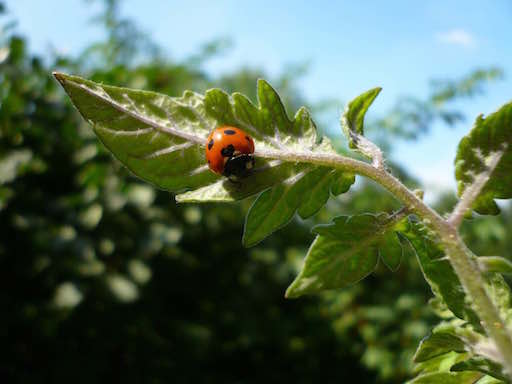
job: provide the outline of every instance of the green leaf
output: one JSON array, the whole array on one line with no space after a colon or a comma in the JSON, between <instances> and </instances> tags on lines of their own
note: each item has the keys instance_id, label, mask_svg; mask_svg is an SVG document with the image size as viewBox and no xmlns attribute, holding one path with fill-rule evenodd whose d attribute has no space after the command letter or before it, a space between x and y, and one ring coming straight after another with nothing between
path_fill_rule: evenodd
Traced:
<instances>
[{"instance_id":1,"label":"green leaf","mask_svg":"<svg viewBox=\"0 0 512 384\"><path fill-rule=\"evenodd\" d=\"M156 93L102 85L78 77L56 73L55 76L66 91L77 108L85 119L92 124L95 133L107 148L136 175L160 188L172 191L176 191L203 186L215 181L220 178L211 172L205 164L204 156L204 143L209 132L216 122L207 115L203 105L203 96L187 91L181 98L173 98Z\"/></svg>"},{"instance_id":2,"label":"green leaf","mask_svg":"<svg viewBox=\"0 0 512 384\"><path fill-rule=\"evenodd\" d=\"M451 319L455 316L454 315L449 309L442 297L438 296L434 296L428 302L430 307L435 314L442 319Z\"/></svg>"},{"instance_id":3,"label":"green leaf","mask_svg":"<svg viewBox=\"0 0 512 384\"><path fill-rule=\"evenodd\" d=\"M348 187L346 190L354 183L355 179L354 175L349 175L348 179L344 174L331 169L321 167L314 170L309 173L303 178L297 182L298 189L302 190L301 195L300 203L298 206L298 212L301 217L305 219L314 215L326 203L329 198L331 189L331 184L336 181L334 178L340 178L341 180L348 181Z\"/></svg>"},{"instance_id":4,"label":"green leaf","mask_svg":"<svg viewBox=\"0 0 512 384\"><path fill-rule=\"evenodd\" d=\"M478 380L483 377L483 374L479 372L436 372L434 373L429 373L421 375L412 380L407 383L409 384L474 384Z\"/></svg>"},{"instance_id":5,"label":"green leaf","mask_svg":"<svg viewBox=\"0 0 512 384\"><path fill-rule=\"evenodd\" d=\"M352 148L358 148L357 138L364 135L364 118L367 111L382 89L383 88L378 87L367 91L358 96L350 102L348 104L342 117L341 124L344 132L349 142L349 146Z\"/></svg>"},{"instance_id":6,"label":"green leaf","mask_svg":"<svg viewBox=\"0 0 512 384\"><path fill-rule=\"evenodd\" d=\"M504 373L501 365L491 360L487 359L483 357L477 356L456 364L451 367L451 371L455 372L468 371L478 371L489 375L497 379L509 382L508 378Z\"/></svg>"},{"instance_id":7,"label":"green leaf","mask_svg":"<svg viewBox=\"0 0 512 384\"><path fill-rule=\"evenodd\" d=\"M242 242L247 247L252 246L264 239L267 235L285 225L292 218L301 199L301 191L295 185L293 179L288 183L282 183L273 188L268 189L260 194L250 209L247 215Z\"/></svg>"},{"instance_id":8,"label":"green leaf","mask_svg":"<svg viewBox=\"0 0 512 384\"><path fill-rule=\"evenodd\" d=\"M263 192L257 198L248 212L244 229L243 242L244 246L253 246L278 229L284 226L290 221L297 210L300 216L305 219L316 213L328 200L330 193L330 187L333 182L334 178L341 178L345 184L345 191L353 183L355 178L325 167L318 167L309 172L307 168L302 172Z\"/></svg>"},{"instance_id":9,"label":"green leaf","mask_svg":"<svg viewBox=\"0 0 512 384\"><path fill-rule=\"evenodd\" d=\"M485 376L478 380L477 384L505 384L509 382L496 379L493 377L489 376Z\"/></svg>"},{"instance_id":10,"label":"green leaf","mask_svg":"<svg viewBox=\"0 0 512 384\"><path fill-rule=\"evenodd\" d=\"M422 340L414 356L414 362L419 363L418 368L422 370L447 370L454 364L468 358L478 349L477 346L484 344L486 340L485 336L477 332L463 320L452 317L450 321L443 322L434 328L431 334Z\"/></svg>"},{"instance_id":11,"label":"green leaf","mask_svg":"<svg viewBox=\"0 0 512 384\"><path fill-rule=\"evenodd\" d=\"M386 214L375 215L363 214L350 217L342 216L335 218L331 224L315 226L312 231L317 235L307 254L301 271L294 281L286 291L286 297L291 298L328 289L341 288L357 282L369 274L375 269L380 256L383 260L387 260L386 264L396 266L404 252L397 234L397 230L403 230L406 222L402 215L390 216Z\"/></svg>"},{"instance_id":12,"label":"green leaf","mask_svg":"<svg viewBox=\"0 0 512 384\"><path fill-rule=\"evenodd\" d=\"M347 191L354 181L353 175L327 168L269 160L257 155L268 150L315 152L326 154L337 154L328 139L318 137L315 125L308 111L304 107L298 110L293 120L289 119L277 92L264 80L258 80L258 106L253 105L246 97L236 92L231 96L218 89L210 89L204 96L187 91L179 99L155 93L102 85L78 77L56 73L55 75L85 119L91 123L96 134L109 150L136 175L160 188L179 193L176 197L177 202L190 202L235 201L263 192L256 201L247 218L244 239L245 245L253 245L287 223L297 210L301 217L306 218L316 213L327 201L331 194L336 195ZM236 184L211 172L205 161L204 144L209 133L214 127L225 124L234 125L248 132L254 138L256 163L253 175Z\"/></svg>"},{"instance_id":13,"label":"green leaf","mask_svg":"<svg viewBox=\"0 0 512 384\"><path fill-rule=\"evenodd\" d=\"M505 274L512 274L512 262L509 260L502 257L496 256L482 256L477 258L478 263L482 270L486 272L493 272Z\"/></svg>"},{"instance_id":14,"label":"green leaf","mask_svg":"<svg viewBox=\"0 0 512 384\"><path fill-rule=\"evenodd\" d=\"M207 91L204 98L204 104L207 114L215 120L217 125L226 124L237 126L249 133L255 141L256 150L268 149L305 150L314 150L320 141L316 131L316 127L307 109L303 107L299 109L292 120L288 118L283 104L277 92L265 80L258 80L257 89L259 106L255 105L243 95L239 93L235 93L231 96L219 89L212 89ZM324 151L328 148L319 146ZM333 148L330 153L334 153Z\"/></svg>"},{"instance_id":15,"label":"green leaf","mask_svg":"<svg viewBox=\"0 0 512 384\"><path fill-rule=\"evenodd\" d=\"M508 382L503 370L501 357L493 341L487 337L483 331L476 326L480 324L471 318L471 325L464 320L453 317L450 321L444 321L433 330L431 335L426 338L421 342L413 360L418 363L416 370L425 373L453 371L478 371L492 376L497 379ZM485 289L499 310L501 318L509 325L512 320L512 296L509 288L501 275L497 273L487 273L485 277ZM490 379L485 382L495 382ZM462 311L469 311L465 307Z\"/></svg>"},{"instance_id":16,"label":"green leaf","mask_svg":"<svg viewBox=\"0 0 512 384\"><path fill-rule=\"evenodd\" d=\"M512 294L509 286L506 282L502 275L498 273L491 273L486 276L486 290L500 312L500 316L508 327L512 328Z\"/></svg>"},{"instance_id":17,"label":"green leaf","mask_svg":"<svg viewBox=\"0 0 512 384\"><path fill-rule=\"evenodd\" d=\"M476 327L478 324L478 318L468 303L466 303L466 296L459 279L445 255L439 244L428 232L427 228L417 222L411 222L408 231L403 233L409 241L414 249L419 263L425 278L435 295L443 299L449 309L453 314L461 319L470 320Z\"/></svg>"},{"instance_id":18,"label":"green leaf","mask_svg":"<svg viewBox=\"0 0 512 384\"><path fill-rule=\"evenodd\" d=\"M418 363L414 369L414 371L423 374L437 372L449 372L451 367L455 364L468 358L470 354L466 353L449 352L444 354L434 357L422 362Z\"/></svg>"},{"instance_id":19,"label":"green leaf","mask_svg":"<svg viewBox=\"0 0 512 384\"><path fill-rule=\"evenodd\" d=\"M331 181L331 195L337 196L348 191L352 185L355 181L355 176L352 174L344 172L338 170L334 172Z\"/></svg>"},{"instance_id":20,"label":"green leaf","mask_svg":"<svg viewBox=\"0 0 512 384\"><path fill-rule=\"evenodd\" d=\"M432 358L452 351L459 352L465 352L465 344L461 338L449 332L437 332L431 334L422 340L414 356L414 362L422 362Z\"/></svg>"},{"instance_id":21,"label":"green leaf","mask_svg":"<svg viewBox=\"0 0 512 384\"><path fill-rule=\"evenodd\" d=\"M243 180L240 184L236 184L225 178L221 178L211 184L189 191L181 193L176 196L176 201L180 203L203 202L231 202L243 199L261 192L272 186L292 177L303 169L303 165L282 162L277 160L269 161L261 159L256 159L257 168L251 176Z\"/></svg>"},{"instance_id":22,"label":"green leaf","mask_svg":"<svg viewBox=\"0 0 512 384\"><path fill-rule=\"evenodd\" d=\"M472 207L475 211L481 214L499 214L499 209L494 199L507 199L512 198L512 103L507 103L497 111L484 118L481 114L476 120L474 126L469 134L463 138L459 144L455 161L456 177L458 184L458 195L462 196L468 190L472 190L483 185Z\"/></svg>"},{"instance_id":23,"label":"green leaf","mask_svg":"<svg viewBox=\"0 0 512 384\"><path fill-rule=\"evenodd\" d=\"M180 194L175 198L179 202L219 201L234 201L261 192L248 213L244 229L243 242L245 246L253 246L275 231L284 226L290 221L297 211L302 218L311 217L326 203L330 195L338 195L347 191L355 180L354 175L327 168L300 164L294 164L272 161L268 162L260 161L253 175L242 182L239 186L222 179L210 185ZM218 89L210 90L205 95L205 109L221 124L230 124L240 127L248 132L254 137L258 149L265 150L309 151L336 154L328 138L318 139L316 132L316 128L307 110L303 107L297 112L293 120L289 119L278 95L267 82L260 80L258 84L258 94L259 106L255 106L243 95L236 93L231 96Z\"/></svg>"}]
</instances>

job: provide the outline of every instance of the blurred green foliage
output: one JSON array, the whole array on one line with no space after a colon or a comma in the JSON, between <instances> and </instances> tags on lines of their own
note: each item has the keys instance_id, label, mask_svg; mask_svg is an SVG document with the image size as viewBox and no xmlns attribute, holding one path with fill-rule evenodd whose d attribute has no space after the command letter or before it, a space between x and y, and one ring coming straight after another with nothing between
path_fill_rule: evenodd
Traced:
<instances>
[{"instance_id":1,"label":"blurred green foliage","mask_svg":"<svg viewBox=\"0 0 512 384\"><path fill-rule=\"evenodd\" d=\"M241 248L242 221L249 204L176 206L173 197L134 178L101 146L49 74L55 68L81 74L96 81L178 95L185 89L201 91L213 86L244 93L255 99L256 79L265 73L249 67L215 78L203 71L201 64L226 47L226 40L215 40L181 63L165 58L158 49L131 21L119 17L116 0L107 0L102 14L95 19L108 31L105 41L94 43L76 58L54 54L44 59L28 53L26 39L17 34L11 23L4 22L0 44L0 296L3 307L1 319L0 375L7 383L114 382L182 383L195 382L351 382L401 382L412 374L412 357L418 343L438 320L425 304L432 296L413 257L403 260L399 270L393 274L382 265L366 280L346 289L296 301L283 299L284 291L293 278L313 237L309 232L312 223L329 221L336 214L389 211L399 208L390 196L371 183L360 182L354 192L329 202L313 220L297 220L253 249ZM501 216L483 219L464 228L467 241L480 254L510 256L512 212L507 209ZM291 110L307 102L296 89L295 80L304 68L298 66L273 82ZM441 212L455 202L451 194L437 204ZM415 181L397 168L395 172L415 185Z\"/></svg>"}]
</instances>

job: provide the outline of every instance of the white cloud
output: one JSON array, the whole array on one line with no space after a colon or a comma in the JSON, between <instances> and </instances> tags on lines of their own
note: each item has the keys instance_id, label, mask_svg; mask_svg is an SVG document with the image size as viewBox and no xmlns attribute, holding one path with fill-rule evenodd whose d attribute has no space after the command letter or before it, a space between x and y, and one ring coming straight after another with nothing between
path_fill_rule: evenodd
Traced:
<instances>
[{"instance_id":1,"label":"white cloud","mask_svg":"<svg viewBox=\"0 0 512 384\"><path fill-rule=\"evenodd\" d=\"M443 43L457 45L467 47L473 46L475 43L475 39L472 34L467 31L463 29L453 29L437 34L436 36L437 40Z\"/></svg>"}]
</instances>

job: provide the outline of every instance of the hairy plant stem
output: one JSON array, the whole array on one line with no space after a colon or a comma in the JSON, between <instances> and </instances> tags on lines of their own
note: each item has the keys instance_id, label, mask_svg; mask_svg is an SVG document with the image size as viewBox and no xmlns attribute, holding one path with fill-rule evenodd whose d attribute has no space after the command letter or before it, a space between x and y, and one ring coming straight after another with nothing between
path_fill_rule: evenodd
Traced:
<instances>
[{"instance_id":1,"label":"hairy plant stem","mask_svg":"<svg viewBox=\"0 0 512 384\"><path fill-rule=\"evenodd\" d=\"M506 149L506 143L503 149L492 153L486 160L486 166L484 170L478 174L470 185L464 192L448 219L449 223L456 227L460 225L467 212L471 210L472 205L479 195L502 158Z\"/></svg>"},{"instance_id":2,"label":"hairy plant stem","mask_svg":"<svg viewBox=\"0 0 512 384\"><path fill-rule=\"evenodd\" d=\"M256 152L257 156L292 162L303 162L331 167L368 177L384 187L403 203L409 212L417 215L436 232L445 248L446 253L467 294L471 298L481 322L489 337L493 340L502 359L503 364L509 375L512 375L512 337L500 315L498 310L486 291L484 279L477 263L476 258L463 242L458 233L457 226L442 217L428 206L403 184L383 168L378 168L368 163L339 155L308 152L288 152L265 150Z\"/></svg>"}]
</instances>

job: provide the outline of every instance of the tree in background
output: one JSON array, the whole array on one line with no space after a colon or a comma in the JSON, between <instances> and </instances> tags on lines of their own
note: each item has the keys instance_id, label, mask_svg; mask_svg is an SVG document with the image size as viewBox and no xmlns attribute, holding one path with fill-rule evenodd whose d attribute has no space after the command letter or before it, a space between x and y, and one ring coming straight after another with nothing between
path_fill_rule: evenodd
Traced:
<instances>
[{"instance_id":1,"label":"tree in background","mask_svg":"<svg viewBox=\"0 0 512 384\"><path fill-rule=\"evenodd\" d=\"M338 343L328 320L316 310L317 304L314 299L307 305L284 301L281 291L291 277L292 265L282 261L282 255L298 259L310 235L299 223L287 230L288 234L260 249L248 250L224 239L239 235L241 211L247 205L224 207L177 207L170 195L141 183L122 169L91 136L76 112L57 89L49 74L57 67L85 73L99 81L110 81L130 86L149 87L177 96L186 88L203 90L217 82L201 70L205 50L193 58L193 62L175 62L145 53L123 43L136 35L143 38L130 23L117 18L114 2L109 2L102 18L109 32L107 42L95 44L78 58L55 56L47 66L44 60L27 53L24 39L11 30L5 31L2 51L4 55L1 70L3 81L1 125L1 240L2 300L5 314L0 321L4 333L0 371L9 382L95 382L104 381L153 382L252 381L290 379L306 382L323 370L326 379L345 376L349 366L358 366L357 359ZM222 81L243 89L242 83L253 85L260 72L247 69L223 77ZM321 367L334 366L347 367L334 374ZM353 375L373 377L361 367Z\"/></svg>"}]
</instances>

